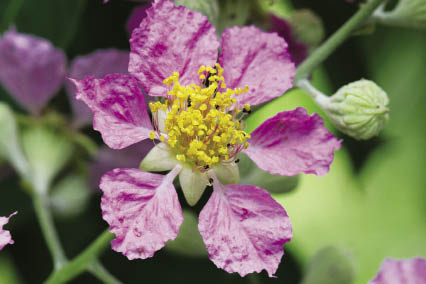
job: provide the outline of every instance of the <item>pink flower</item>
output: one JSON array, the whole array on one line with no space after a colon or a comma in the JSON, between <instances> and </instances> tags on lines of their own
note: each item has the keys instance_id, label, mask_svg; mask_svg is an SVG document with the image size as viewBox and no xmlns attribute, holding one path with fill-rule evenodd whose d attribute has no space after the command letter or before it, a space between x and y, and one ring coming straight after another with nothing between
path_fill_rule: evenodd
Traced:
<instances>
[{"instance_id":1,"label":"pink flower","mask_svg":"<svg viewBox=\"0 0 426 284\"><path fill-rule=\"evenodd\" d=\"M388 258L383 262L377 275L374 279L369 282L369 284L422 284L426 283L426 259L422 258L403 259L399 260Z\"/></svg>"},{"instance_id":2,"label":"pink flower","mask_svg":"<svg viewBox=\"0 0 426 284\"><path fill-rule=\"evenodd\" d=\"M0 217L0 250L2 250L5 246L9 244L13 244L14 242L9 231L3 229L3 226L6 225L11 217L17 214L17 212L13 212L9 217Z\"/></svg>"},{"instance_id":3,"label":"pink flower","mask_svg":"<svg viewBox=\"0 0 426 284\"><path fill-rule=\"evenodd\" d=\"M17 33L12 27L0 39L0 82L10 94L14 96L19 104L28 111L33 114L39 114L41 109L60 88L65 77L66 67L66 57L62 50L56 48L47 40L31 35Z\"/></svg>"},{"instance_id":4,"label":"pink flower","mask_svg":"<svg viewBox=\"0 0 426 284\"><path fill-rule=\"evenodd\" d=\"M111 232L116 235L111 247L131 259L152 257L169 240L174 240L184 219L173 183L178 175L187 202L192 206L198 201L208 184L213 185L213 193L199 216L199 228L211 260L219 267L231 273L238 272L241 276L264 269L273 277L283 255L283 244L291 240L292 230L289 218L283 207L274 200L266 190L250 185L239 185L238 154L245 153L262 169L273 174L294 175L302 172L322 175L326 173L333 159L333 151L340 147L340 142L327 131L318 115L309 116L303 108L280 113L264 122L251 135L245 132L242 119L251 112L250 105L257 105L277 97L292 87L295 68L287 51L287 43L276 34L265 33L254 27L235 27L226 29L222 35L221 52L218 59L219 44L215 29L202 14L183 7L175 7L171 1L155 1L152 7L146 10L147 16L132 33L129 72L132 76L113 74L100 79L89 76L82 80L72 80L77 88L77 98L84 101L94 113L93 128L101 132L104 142L113 149L121 149L148 138L160 140L141 163L141 169L118 168L106 173L99 183L103 193L101 205L104 219L109 223ZM150 103L152 122L139 86L149 95L158 98L157 102ZM170 171L167 175L154 174L148 171Z\"/></svg>"}]
</instances>

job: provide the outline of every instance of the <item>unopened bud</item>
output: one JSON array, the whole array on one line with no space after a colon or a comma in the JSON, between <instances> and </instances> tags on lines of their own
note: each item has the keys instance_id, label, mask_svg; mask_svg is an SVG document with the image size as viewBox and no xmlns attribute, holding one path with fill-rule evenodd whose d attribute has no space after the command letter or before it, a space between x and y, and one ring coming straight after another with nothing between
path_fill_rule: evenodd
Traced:
<instances>
[{"instance_id":1,"label":"unopened bud","mask_svg":"<svg viewBox=\"0 0 426 284\"><path fill-rule=\"evenodd\" d=\"M339 89L333 96L329 97L322 95L315 98L316 102L320 105L337 128L344 133L357 139L361 139L365 140L377 135L385 126L389 118L389 111L388 107L389 100L387 94L376 84L372 81L363 79L344 86Z\"/></svg>"},{"instance_id":2,"label":"unopened bud","mask_svg":"<svg viewBox=\"0 0 426 284\"><path fill-rule=\"evenodd\" d=\"M374 12L373 16L377 22L387 25L414 28L419 28L426 29L426 0L399 0L395 8L389 11L385 11L385 3L381 6Z\"/></svg>"}]
</instances>

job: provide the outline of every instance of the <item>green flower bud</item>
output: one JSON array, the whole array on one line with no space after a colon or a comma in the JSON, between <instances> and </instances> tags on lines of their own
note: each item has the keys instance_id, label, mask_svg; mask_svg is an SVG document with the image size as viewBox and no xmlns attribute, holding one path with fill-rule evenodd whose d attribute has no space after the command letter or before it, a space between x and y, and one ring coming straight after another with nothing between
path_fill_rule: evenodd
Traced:
<instances>
[{"instance_id":1,"label":"green flower bud","mask_svg":"<svg viewBox=\"0 0 426 284\"><path fill-rule=\"evenodd\" d=\"M339 89L336 94L330 97L325 96L321 94L315 97L316 102L320 105L327 115L338 129L344 133L356 139L361 139L365 140L377 135L385 126L389 118L389 111L388 107L389 100L387 94L376 84L372 81L363 79L344 86Z\"/></svg>"},{"instance_id":2,"label":"green flower bud","mask_svg":"<svg viewBox=\"0 0 426 284\"><path fill-rule=\"evenodd\" d=\"M417 28L426 29L426 0L399 0L397 4L393 10L389 11L385 11L385 5L380 6L373 14L374 19L379 23L387 25L413 28Z\"/></svg>"}]
</instances>

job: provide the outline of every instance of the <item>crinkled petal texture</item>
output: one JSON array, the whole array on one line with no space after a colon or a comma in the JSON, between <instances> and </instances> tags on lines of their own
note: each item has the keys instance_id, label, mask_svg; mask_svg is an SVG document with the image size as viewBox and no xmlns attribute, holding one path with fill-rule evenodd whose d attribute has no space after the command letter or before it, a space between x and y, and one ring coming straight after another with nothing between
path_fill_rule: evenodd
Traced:
<instances>
[{"instance_id":1,"label":"crinkled petal texture","mask_svg":"<svg viewBox=\"0 0 426 284\"><path fill-rule=\"evenodd\" d=\"M293 86L293 80L295 73L295 66L287 49L287 44L284 39L280 37L275 33L266 33L253 26L248 27L236 27L228 28L223 32L222 39L222 51L220 57L220 63L224 70L224 77L228 88L243 88L248 85L248 94L241 95L236 97L240 103L255 105L268 101L280 96Z\"/></svg>"},{"instance_id":2,"label":"crinkled petal texture","mask_svg":"<svg viewBox=\"0 0 426 284\"><path fill-rule=\"evenodd\" d=\"M311 116L302 108L298 108L294 110L282 112L268 119L251 133L251 137L248 141L251 145L244 151L260 168L272 174L276 174L284 176L291 176L303 173L312 173L320 176L327 173L334 157L334 151L340 148L341 142L332 135L324 126L323 121L319 115L315 114Z\"/></svg>"},{"instance_id":3,"label":"crinkled petal texture","mask_svg":"<svg viewBox=\"0 0 426 284\"><path fill-rule=\"evenodd\" d=\"M274 200L266 190L250 185L222 185L215 179L214 191L209 200L201 212L199 218L199 229L209 254L210 259L219 267L230 273L237 272L242 276L252 272L259 272L265 269L271 278L276 271L284 253L283 244L291 240L292 234L290 220L282 206Z\"/></svg>"},{"instance_id":4,"label":"crinkled petal texture","mask_svg":"<svg viewBox=\"0 0 426 284\"><path fill-rule=\"evenodd\" d=\"M119 73L126 74L129 60L129 52L112 49L106 49L104 50L99 50L84 56L78 56L72 61L68 76L68 77L80 80L84 79L84 77L90 75L99 78L103 78L105 75L113 73ZM75 86L70 81L66 81L66 89L70 99L74 115L73 119L75 124L79 126L86 124L90 124L93 118L91 110L82 102L77 100L75 97Z\"/></svg>"},{"instance_id":5,"label":"crinkled petal texture","mask_svg":"<svg viewBox=\"0 0 426 284\"><path fill-rule=\"evenodd\" d=\"M117 236L111 243L113 249L118 252L122 253L130 259L134 259L139 258L144 259L153 256L155 252L163 247L168 240L172 240L176 238L180 227L183 221L183 214L173 184L173 180L177 173L174 169L167 176L154 174L135 169L116 169L105 174L101 180L100 187L103 192L101 206L104 220L110 225L110 231Z\"/></svg>"},{"instance_id":6,"label":"crinkled petal texture","mask_svg":"<svg viewBox=\"0 0 426 284\"><path fill-rule=\"evenodd\" d=\"M0 82L16 100L20 105L33 114L38 114L41 109L47 102L59 89L62 84L65 77L66 67L66 57L62 50L57 49L48 41L44 39L30 35L17 33L14 29L9 29L0 39Z\"/></svg>"},{"instance_id":7,"label":"crinkled petal texture","mask_svg":"<svg viewBox=\"0 0 426 284\"><path fill-rule=\"evenodd\" d=\"M143 96L135 78L121 74L110 74L101 79L97 79L92 76L88 76L83 80L72 80L77 88L77 99L84 101L94 113L93 128L101 132L104 142L110 147L114 149L121 149L145 139L149 138L149 134L153 129L147 110Z\"/></svg>"},{"instance_id":8,"label":"crinkled petal texture","mask_svg":"<svg viewBox=\"0 0 426 284\"><path fill-rule=\"evenodd\" d=\"M154 146L153 140L147 139L122 149L118 150L112 149L104 145L99 151L93 162L90 167L90 184L92 188L98 188L100 179L104 173L118 167L123 168L138 168L141 161L148 153Z\"/></svg>"},{"instance_id":9,"label":"crinkled petal texture","mask_svg":"<svg viewBox=\"0 0 426 284\"><path fill-rule=\"evenodd\" d=\"M378 275L368 284L422 284L426 283L426 259L422 258L417 258L397 260L395 259L388 258L383 262Z\"/></svg>"},{"instance_id":10,"label":"crinkled petal texture","mask_svg":"<svg viewBox=\"0 0 426 284\"><path fill-rule=\"evenodd\" d=\"M3 229L3 226L6 225L11 217L17 214L17 212L13 212L9 217L0 217L0 250L2 250L5 246L9 244L13 244L14 242L9 231Z\"/></svg>"},{"instance_id":11,"label":"crinkled petal texture","mask_svg":"<svg viewBox=\"0 0 426 284\"><path fill-rule=\"evenodd\" d=\"M129 67L129 72L137 78L146 92L152 96L167 96L167 90L162 81L176 72L180 73L180 83L186 85L200 82L197 72L201 65L208 65L212 66L216 63L219 43L216 34L216 30L208 21L207 17L196 11L192 11L183 6L176 7L172 1L163 0L154 3L152 7L146 11L147 15L138 28L134 29L130 41L131 49Z\"/></svg>"}]
</instances>

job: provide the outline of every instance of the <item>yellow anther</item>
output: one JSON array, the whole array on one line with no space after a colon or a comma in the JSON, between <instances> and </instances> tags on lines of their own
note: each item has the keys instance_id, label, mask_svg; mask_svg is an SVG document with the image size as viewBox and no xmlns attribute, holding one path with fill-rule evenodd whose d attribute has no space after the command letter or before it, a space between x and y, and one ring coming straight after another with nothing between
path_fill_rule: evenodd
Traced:
<instances>
[{"instance_id":1,"label":"yellow anther","mask_svg":"<svg viewBox=\"0 0 426 284\"><path fill-rule=\"evenodd\" d=\"M244 104L244 108L246 111L250 111L251 107L249 104Z\"/></svg>"},{"instance_id":2,"label":"yellow anther","mask_svg":"<svg viewBox=\"0 0 426 284\"><path fill-rule=\"evenodd\" d=\"M151 133L150 131L149 138L153 140L154 140L156 135L156 133L152 131Z\"/></svg>"},{"instance_id":3,"label":"yellow anther","mask_svg":"<svg viewBox=\"0 0 426 284\"><path fill-rule=\"evenodd\" d=\"M185 85L179 85L179 73L175 72L170 77L165 79L164 83L169 87L167 101L150 103L150 108L153 113L160 110L167 111L167 117L165 121L165 131L168 135L167 141L163 135L159 137L160 141L165 141L173 150L177 159L200 169L204 168L236 156L242 147L248 147L247 140L249 136L241 128L241 123L237 120L236 115L241 112L240 108L232 107L237 101L233 96L246 92L248 88L227 89L223 74L223 69L218 62L213 68L209 66L201 66L197 72L202 83ZM208 75L209 81L208 86L203 85ZM244 106L245 111L249 111L250 107ZM232 109L232 114L226 113ZM229 147L232 143L233 147Z\"/></svg>"},{"instance_id":4,"label":"yellow anther","mask_svg":"<svg viewBox=\"0 0 426 284\"><path fill-rule=\"evenodd\" d=\"M177 160L185 162L186 160L186 158L184 154L177 154L176 157Z\"/></svg>"}]
</instances>

